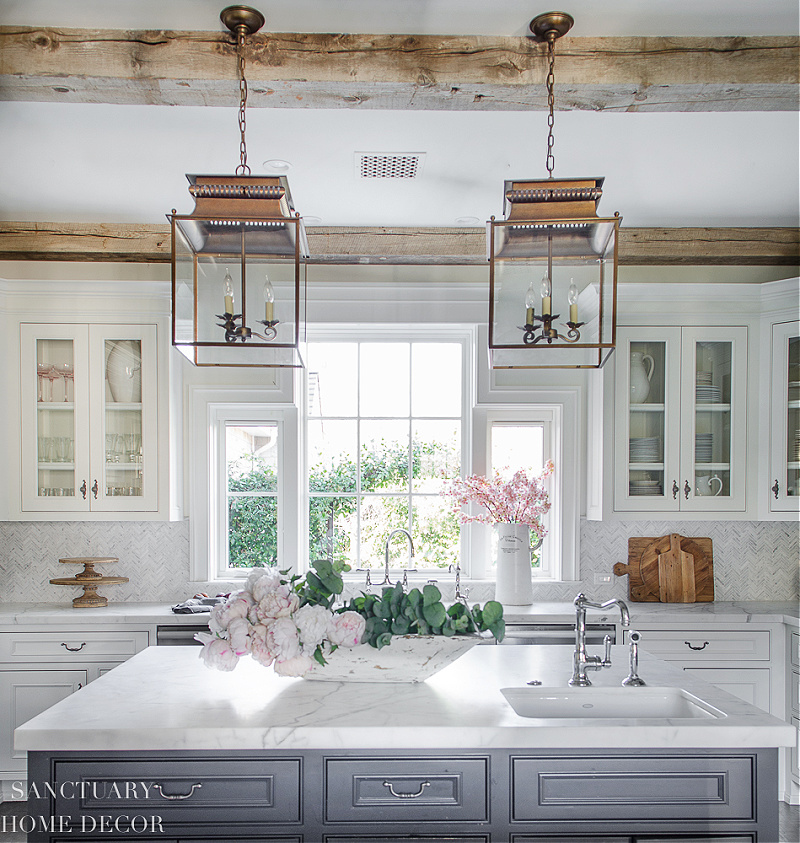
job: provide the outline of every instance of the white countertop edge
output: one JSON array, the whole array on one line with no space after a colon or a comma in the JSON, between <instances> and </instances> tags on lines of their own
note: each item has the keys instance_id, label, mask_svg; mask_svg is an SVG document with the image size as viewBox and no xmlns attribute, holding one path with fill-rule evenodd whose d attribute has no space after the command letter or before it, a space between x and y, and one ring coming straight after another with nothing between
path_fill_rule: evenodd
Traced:
<instances>
[{"instance_id":1,"label":"white countertop edge","mask_svg":"<svg viewBox=\"0 0 800 843\"><path fill-rule=\"evenodd\" d=\"M62 604L40 603L0 603L0 627L34 625L84 626L111 622L123 624L146 624L194 625L207 623L208 613L178 614L171 612L171 603L111 603L106 607L76 610L68 603ZM682 604L642 603L627 601L631 615L631 625L634 629L637 623L683 623L689 620L703 624L782 623L798 625L800 621L800 604L792 601L743 601ZM504 606L504 615L508 623L574 623L575 611L571 602L537 602L530 606ZM587 622L618 622L618 611L601 612L597 610L588 610Z\"/></svg>"}]
</instances>

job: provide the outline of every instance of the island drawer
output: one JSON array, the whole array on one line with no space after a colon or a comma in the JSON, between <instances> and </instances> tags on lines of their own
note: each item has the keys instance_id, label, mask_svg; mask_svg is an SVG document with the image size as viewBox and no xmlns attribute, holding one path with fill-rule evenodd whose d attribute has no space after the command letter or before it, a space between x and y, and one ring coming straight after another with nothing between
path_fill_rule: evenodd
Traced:
<instances>
[{"instance_id":1,"label":"island drawer","mask_svg":"<svg viewBox=\"0 0 800 843\"><path fill-rule=\"evenodd\" d=\"M96 631L13 632L0 634L0 662L15 663L27 663L102 659L124 660L149 646L149 636L147 631Z\"/></svg>"},{"instance_id":2,"label":"island drawer","mask_svg":"<svg viewBox=\"0 0 800 843\"><path fill-rule=\"evenodd\" d=\"M512 822L564 821L593 823L599 820L663 821L676 820L753 820L752 758L709 754L706 758L688 759L665 754L654 753L646 756L634 755L605 756L579 755L569 758L552 756L514 757L511 764Z\"/></svg>"},{"instance_id":3,"label":"island drawer","mask_svg":"<svg viewBox=\"0 0 800 843\"><path fill-rule=\"evenodd\" d=\"M770 657L770 633L766 630L748 630L690 629L684 630L642 629L641 648L667 660L671 659L685 661L768 661Z\"/></svg>"},{"instance_id":4,"label":"island drawer","mask_svg":"<svg viewBox=\"0 0 800 843\"><path fill-rule=\"evenodd\" d=\"M215 757L205 761L201 758L192 761L163 759L143 761L130 760L117 762L59 760L55 765L56 796L55 813L77 819L83 816L116 816L134 813L161 816L166 830L178 824L196 823L201 817L207 832L214 823L229 824L234 820L240 823L300 823L301 763L300 758L221 760Z\"/></svg>"},{"instance_id":5,"label":"island drawer","mask_svg":"<svg viewBox=\"0 0 800 843\"><path fill-rule=\"evenodd\" d=\"M384 758L327 758L325 764L325 818L327 822L361 822L444 821L488 821L488 775L489 759L485 757L432 758L428 757Z\"/></svg>"}]
</instances>

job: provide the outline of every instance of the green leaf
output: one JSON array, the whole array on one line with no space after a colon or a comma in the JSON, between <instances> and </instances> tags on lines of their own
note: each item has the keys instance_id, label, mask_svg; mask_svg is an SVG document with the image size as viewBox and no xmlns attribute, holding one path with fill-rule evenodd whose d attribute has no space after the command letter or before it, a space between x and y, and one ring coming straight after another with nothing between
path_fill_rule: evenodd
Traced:
<instances>
[{"instance_id":1,"label":"green leaf","mask_svg":"<svg viewBox=\"0 0 800 843\"><path fill-rule=\"evenodd\" d=\"M462 603L458 602L450 606L446 613L452 618L458 618L464 615L467 610Z\"/></svg>"},{"instance_id":2,"label":"green leaf","mask_svg":"<svg viewBox=\"0 0 800 843\"><path fill-rule=\"evenodd\" d=\"M487 601L483 608L483 615L482 620L484 626L489 627L503 617L503 607L498 601Z\"/></svg>"},{"instance_id":3,"label":"green leaf","mask_svg":"<svg viewBox=\"0 0 800 843\"><path fill-rule=\"evenodd\" d=\"M314 652L313 657L321 666L325 666L327 663L324 657L321 646L319 644Z\"/></svg>"},{"instance_id":4,"label":"green leaf","mask_svg":"<svg viewBox=\"0 0 800 843\"><path fill-rule=\"evenodd\" d=\"M378 617L387 620L392 617L391 605L390 600L384 599L376 602L373 609L374 614Z\"/></svg>"},{"instance_id":5,"label":"green leaf","mask_svg":"<svg viewBox=\"0 0 800 843\"><path fill-rule=\"evenodd\" d=\"M499 619L493 624L489 628L489 629L497 641L501 643L504 638L505 634L505 622L503 619Z\"/></svg>"},{"instance_id":6,"label":"green leaf","mask_svg":"<svg viewBox=\"0 0 800 843\"><path fill-rule=\"evenodd\" d=\"M427 606L438 603L441 598L441 593L437 587L433 584L429 583L423 587L423 604Z\"/></svg>"},{"instance_id":7,"label":"green leaf","mask_svg":"<svg viewBox=\"0 0 800 843\"><path fill-rule=\"evenodd\" d=\"M442 635L446 637L451 637L455 635L456 631L447 623L442 629Z\"/></svg>"},{"instance_id":8,"label":"green leaf","mask_svg":"<svg viewBox=\"0 0 800 843\"><path fill-rule=\"evenodd\" d=\"M403 617L392 620L391 631L393 635L407 635L410 631L411 625L409 619Z\"/></svg>"},{"instance_id":9,"label":"green leaf","mask_svg":"<svg viewBox=\"0 0 800 843\"><path fill-rule=\"evenodd\" d=\"M374 645L377 649L381 649L385 646L390 645L392 637L390 633L386 632L378 636Z\"/></svg>"},{"instance_id":10,"label":"green leaf","mask_svg":"<svg viewBox=\"0 0 800 843\"><path fill-rule=\"evenodd\" d=\"M445 623L447 616L444 607L440 602L423 606L423 615L426 622L432 627L440 627Z\"/></svg>"}]
</instances>

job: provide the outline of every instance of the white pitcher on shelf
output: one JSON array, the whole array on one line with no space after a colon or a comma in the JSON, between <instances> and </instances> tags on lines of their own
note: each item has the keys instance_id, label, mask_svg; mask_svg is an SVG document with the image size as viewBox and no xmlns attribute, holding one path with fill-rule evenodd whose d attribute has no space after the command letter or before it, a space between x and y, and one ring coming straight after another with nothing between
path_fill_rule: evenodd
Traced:
<instances>
[{"instance_id":1,"label":"white pitcher on shelf","mask_svg":"<svg viewBox=\"0 0 800 843\"><path fill-rule=\"evenodd\" d=\"M641 352L635 351L630 353L630 404L640 404L646 401L650 391L651 379L654 368L654 361L651 355ZM645 361L649 361L649 371L645 366Z\"/></svg>"}]
</instances>

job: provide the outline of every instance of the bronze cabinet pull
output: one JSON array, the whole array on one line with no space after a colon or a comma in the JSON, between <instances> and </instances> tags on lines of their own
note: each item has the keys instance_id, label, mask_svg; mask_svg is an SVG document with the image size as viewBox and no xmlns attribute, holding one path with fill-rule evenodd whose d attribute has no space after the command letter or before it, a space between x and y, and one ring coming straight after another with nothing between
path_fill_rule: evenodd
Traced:
<instances>
[{"instance_id":1,"label":"bronze cabinet pull","mask_svg":"<svg viewBox=\"0 0 800 843\"><path fill-rule=\"evenodd\" d=\"M66 644L62 642L61 645L63 647L67 650L71 652L79 652L82 648L86 646L86 641L77 647L71 647Z\"/></svg>"},{"instance_id":2,"label":"bronze cabinet pull","mask_svg":"<svg viewBox=\"0 0 800 843\"><path fill-rule=\"evenodd\" d=\"M700 646L693 646L690 642L686 641L684 643L691 649L697 651L704 650L706 646L710 643L706 641Z\"/></svg>"},{"instance_id":3,"label":"bronze cabinet pull","mask_svg":"<svg viewBox=\"0 0 800 843\"><path fill-rule=\"evenodd\" d=\"M775 499L777 499L779 495L779 484L777 479L776 479L773 486L772 485L771 490L774 494Z\"/></svg>"}]
</instances>

